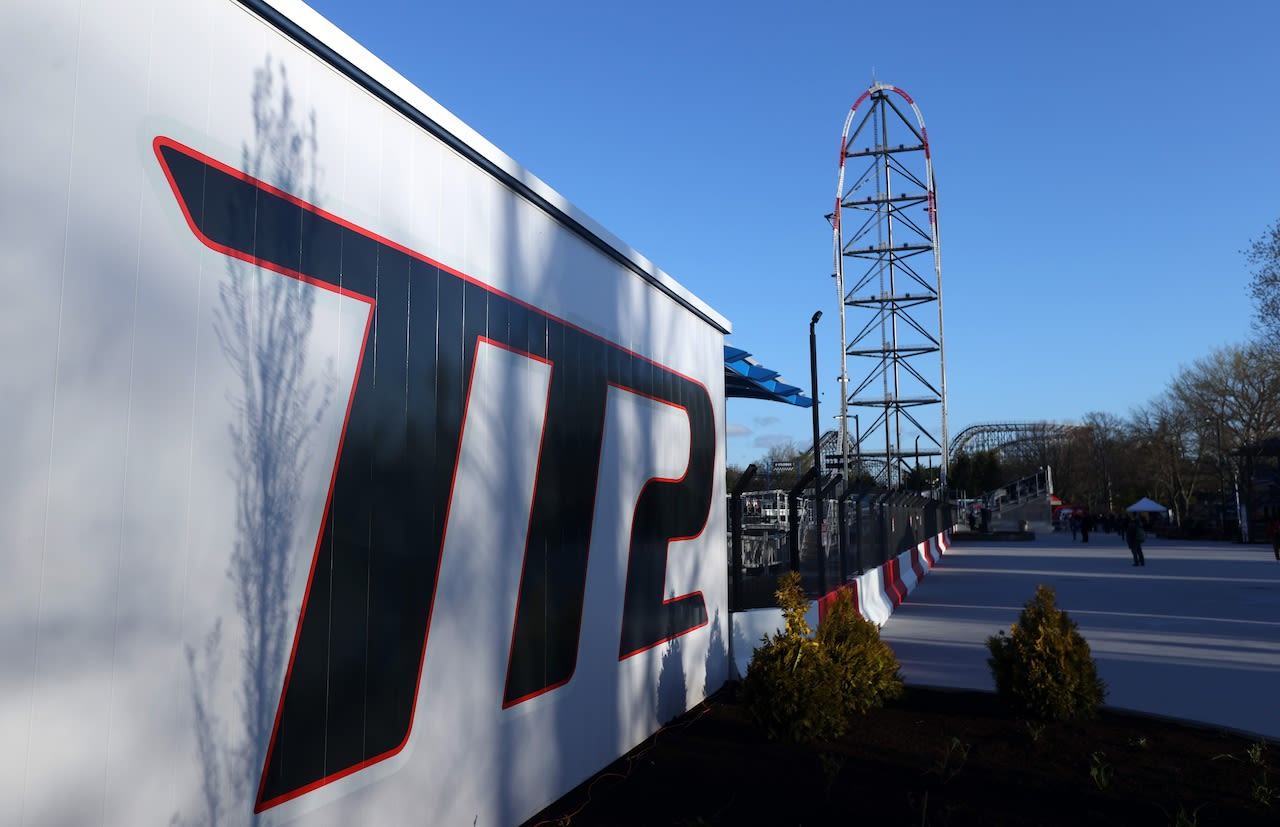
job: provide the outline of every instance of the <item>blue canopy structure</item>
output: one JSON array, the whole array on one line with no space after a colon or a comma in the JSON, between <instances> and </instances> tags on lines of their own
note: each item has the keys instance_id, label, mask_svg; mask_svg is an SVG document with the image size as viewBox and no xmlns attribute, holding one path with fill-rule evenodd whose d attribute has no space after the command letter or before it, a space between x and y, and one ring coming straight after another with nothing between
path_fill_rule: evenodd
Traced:
<instances>
[{"instance_id":1,"label":"blue canopy structure","mask_svg":"<svg viewBox=\"0 0 1280 827\"><path fill-rule=\"evenodd\" d=\"M741 349L726 345L724 349L725 369L725 398L748 398L775 401L807 408L812 406L812 399L804 396L800 388L779 381L779 373L760 364L751 358L751 354Z\"/></svg>"}]
</instances>

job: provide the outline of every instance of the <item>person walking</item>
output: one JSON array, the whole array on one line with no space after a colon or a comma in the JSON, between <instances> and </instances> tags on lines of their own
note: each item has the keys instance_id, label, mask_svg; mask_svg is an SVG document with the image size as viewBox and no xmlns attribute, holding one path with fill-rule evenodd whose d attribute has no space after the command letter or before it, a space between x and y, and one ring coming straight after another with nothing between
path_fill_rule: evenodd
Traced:
<instances>
[{"instance_id":1,"label":"person walking","mask_svg":"<svg viewBox=\"0 0 1280 827\"><path fill-rule=\"evenodd\" d=\"M1280 516L1268 523L1267 532L1270 535L1274 554L1277 561L1280 561Z\"/></svg>"},{"instance_id":2,"label":"person walking","mask_svg":"<svg viewBox=\"0 0 1280 827\"><path fill-rule=\"evenodd\" d=\"M1082 515L1080 524L1081 538L1083 543L1089 543L1089 534L1093 527L1093 518L1091 513L1086 512Z\"/></svg>"},{"instance_id":3,"label":"person walking","mask_svg":"<svg viewBox=\"0 0 1280 827\"><path fill-rule=\"evenodd\" d=\"M1142 548L1142 544L1146 538L1145 530L1139 517L1133 516L1129 520L1125 533L1125 537L1133 558L1133 566L1145 566L1145 559Z\"/></svg>"}]
</instances>

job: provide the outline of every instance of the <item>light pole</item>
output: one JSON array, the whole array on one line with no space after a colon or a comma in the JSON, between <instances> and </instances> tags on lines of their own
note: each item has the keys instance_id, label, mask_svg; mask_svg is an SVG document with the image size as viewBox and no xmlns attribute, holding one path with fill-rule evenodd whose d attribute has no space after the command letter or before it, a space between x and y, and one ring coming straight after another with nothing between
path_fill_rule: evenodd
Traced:
<instances>
[{"instance_id":1,"label":"light pole","mask_svg":"<svg viewBox=\"0 0 1280 827\"><path fill-rule=\"evenodd\" d=\"M855 441L856 463L856 485L861 486L861 473L860 434L860 428L859 417L855 414L853 417L855 421Z\"/></svg>"},{"instance_id":2,"label":"light pole","mask_svg":"<svg viewBox=\"0 0 1280 827\"><path fill-rule=\"evenodd\" d=\"M823 510L821 485L822 467L820 447L818 383L817 374L816 325L823 314L820 310L813 314L809 327L809 335L811 370L812 417L813 443L813 460L815 472L814 487L814 531L819 568L825 578L826 561L822 546L822 530Z\"/></svg>"},{"instance_id":3,"label":"light pole","mask_svg":"<svg viewBox=\"0 0 1280 827\"><path fill-rule=\"evenodd\" d=\"M1231 464L1232 470L1237 525L1236 542L1249 543L1248 512L1247 507L1242 509L1240 497L1239 469L1234 459Z\"/></svg>"},{"instance_id":4,"label":"light pole","mask_svg":"<svg viewBox=\"0 0 1280 827\"><path fill-rule=\"evenodd\" d=\"M913 473L918 482L920 476L919 472L919 464L918 460L919 456L919 434L915 437L914 454L914 464Z\"/></svg>"},{"instance_id":5,"label":"light pole","mask_svg":"<svg viewBox=\"0 0 1280 827\"><path fill-rule=\"evenodd\" d=\"M1219 416L1204 419L1206 424L1211 421L1215 424L1216 438L1216 464L1219 480L1219 506L1220 528L1224 536L1226 527L1225 522L1226 516L1225 487L1223 473L1223 466L1221 420Z\"/></svg>"}]
</instances>

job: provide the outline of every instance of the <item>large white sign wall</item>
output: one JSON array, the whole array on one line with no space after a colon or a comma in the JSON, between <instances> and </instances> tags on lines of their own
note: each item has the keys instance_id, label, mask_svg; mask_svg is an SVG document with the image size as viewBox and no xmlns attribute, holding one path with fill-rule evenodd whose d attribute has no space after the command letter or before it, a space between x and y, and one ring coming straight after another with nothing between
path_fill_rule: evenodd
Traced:
<instances>
[{"instance_id":1,"label":"large white sign wall","mask_svg":"<svg viewBox=\"0 0 1280 827\"><path fill-rule=\"evenodd\" d=\"M53 2L26 6L0 29L5 118L0 119L0 279L0 562L0 795L7 824L518 824L719 687L729 674L723 474L723 319L302 4L213 1Z\"/></svg>"}]
</instances>

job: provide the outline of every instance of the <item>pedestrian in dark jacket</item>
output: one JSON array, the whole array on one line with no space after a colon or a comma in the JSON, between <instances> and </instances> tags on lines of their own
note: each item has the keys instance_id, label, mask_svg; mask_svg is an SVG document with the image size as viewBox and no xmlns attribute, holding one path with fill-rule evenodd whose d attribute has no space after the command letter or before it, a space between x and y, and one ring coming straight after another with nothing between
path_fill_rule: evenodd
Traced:
<instances>
[{"instance_id":1,"label":"pedestrian in dark jacket","mask_svg":"<svg viewBox=\"0 0 1280 827\"><path fill-rule=\"evenodd\" d=\"M1133 566L1145 566L1145 561L1142 545L1146 538L1146 534L1141 519L1135 516L1131 518L1126 529L1125 537L1133 558Z\"/></svg>"}]
</instances>

